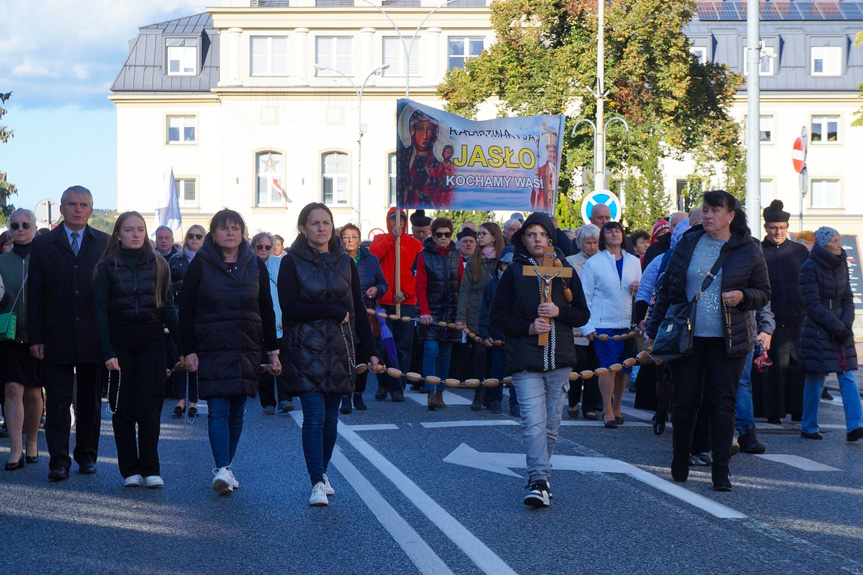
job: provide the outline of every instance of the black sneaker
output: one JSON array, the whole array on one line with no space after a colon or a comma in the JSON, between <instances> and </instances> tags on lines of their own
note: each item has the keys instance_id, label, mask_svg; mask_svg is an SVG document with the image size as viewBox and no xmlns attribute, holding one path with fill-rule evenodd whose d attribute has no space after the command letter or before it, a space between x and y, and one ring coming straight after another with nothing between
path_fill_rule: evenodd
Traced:
<instances>
[{"instance_id":1,"label":"black sneaker","mask_svg":"<svg viewBox=\"0 0 863 575\"><path fill-rule=\"evenodd\" d=\"M405 400L402 388L399 385L390 391L391 397L393 402L404 402Z\"/></svg>"},{"instance_id":2,"label":"black sneaker","mask_svg":"<svg viewBox=\"0 0 863 575\"><path fill-rule=\"evenodd\" d=\"M823 399L831 401L833 400L833 397L826 386L824 386L822 390L821 397L821 399Z\"/></svg>"},{"instance_id":3,"label":"black sneaker","mask_svg":"<svg viewBox=\"0 0 863 575\"><path fill-rule=\"evenodd\" d=\"M379 384L378 390L376 391L374 396L376 400L382 401L386 399L387 395L387 389Z\"/></svg>"},{"instance_id":4,"label":"black sneaker","mask_svg":"<svg viewBox=\"0 0 863 575\"><path fill-rule=\"evenodd\" d=\"M858 427L851 431L846 434L846 442L855 442L863 437L863 427Z\"/></svg>"},{"instance_id":5,"label":"black sneaker","mask_svg":"<svg viewBox=\"0 0 863 575\"><path fill-rule=\"evenodd\" d=\"M535 508L546 507L550 506L550 495L548 486L546 480L537 480L530 483L527 487L528 491L523 500L524 504Z\"/></svg>"},{"instance_id":6,"label":"black sneaker","mask_svg":"<svg viewBox=\"0 0 863 575\"><path fill-rule=\"evenodd\" d=\"M177 419L182 417L185 412L185 408L178 405L174 409L172 413L172 418Z\"/></svg>"},{"instance_id":7,"label":"black sneaker","mask_svg":"<svg viewBox=\"0 0 863 575\"><path fill-rule=\"evenodd\" d=\"M759 442L754 432L749 432L739 436L737 442L740 447L740 451L750 454L762 454L767 450L763 443Z\"/></svg>"},{"instance_id":8,"label":"black sneaker","mask_svg":"<svg viewBox=\"0 0 863 575\"><path fill-rule=\"evenodd\" d=\"M277 409L280 414L286 414L294 410L294 404L292 400L288 399L284 400L280 400Z\"/></svg>"},{"instance_id":9,"label":"black sneaker","mask_svg":"<svg viewBox=\"0 0 863 575\"><path fill-rule=\"evenodd\" d=\"M355 410L364 411L368 409L363 399L362 394L354 393L353 396L353 406Z\"/></svg>"},{"instance_id":10,"label":"black sneaker","mask_svg":"<svg viewBox=\"0 0 863 575\"><path fill-rule=\"evenodd\" d=\"M190 407L188 410L188 418L196 418L199 416L197 407Z\"/></svg>"}]
</instances>

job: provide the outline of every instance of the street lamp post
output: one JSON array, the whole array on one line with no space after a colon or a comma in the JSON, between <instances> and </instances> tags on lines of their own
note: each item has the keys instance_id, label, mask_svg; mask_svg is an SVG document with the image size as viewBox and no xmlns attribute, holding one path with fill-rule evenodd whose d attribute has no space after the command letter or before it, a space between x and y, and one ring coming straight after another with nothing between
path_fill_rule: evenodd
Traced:
<instances>
[{"instance_id":1,"label":"street lamp post","mask_svg":"<svg viewBox=\"0 0 863 575\"><path fill-rule=\"evenodd\" d=\"M362 100L364 91L368 82L372 76L378 75L390 67L387 63L374 69L367 75L360 86L357 86L355 82L349 76L338 70L315 64L314 69L321 71L328 71L336 74L342 77L348 81L354 89L358 98L358 151L357 192L354 203L354 209L357 214L357 223L362 224L361 211L362 173L362 139L365 131L362 122Z\"/></svg>"}]
</instances>

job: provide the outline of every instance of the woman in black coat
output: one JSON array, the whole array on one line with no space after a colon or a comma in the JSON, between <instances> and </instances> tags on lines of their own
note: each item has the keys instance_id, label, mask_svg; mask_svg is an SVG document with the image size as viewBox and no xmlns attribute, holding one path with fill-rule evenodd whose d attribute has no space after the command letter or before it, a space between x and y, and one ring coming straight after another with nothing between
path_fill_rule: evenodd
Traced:
<instances>
[{"instance_id":1,"label":"woman in black coat","mask_svg":"<svg viewBox=\"0 0 863 575\"><path fill-rule=\"evenodd\" d=\"M690 452L696 417L709 415L713 457L712 476L715 490L731 491L728 467L735 426L735 407L737 386L752 342L751 313L769 303L770 288L765 260L759 245L753 241L745 220L745 215L736 199L724 190L706 192L703 197L703 228L686 232L674 249L658 289L657 301L645 327L649 339L644 346L650 351L660 325L670 305L689 302L700 293L694 321L693 353L670 363L674 405L671 419L674 427L672 470L674 481L683 482L688 478ZM707 290L700 294L704 281L717 260L724 255L726 259ZM699 413L703 395L708 414Z\"/></svg>"},{"instance_id":2,"label":"woman in black coat","mask_svg":"<svg viewBox=\"0 0 863 575\"><path fill-rule=\"evenodd\" d=\"M805 374L801 436L808 439L824 439L818 428L817 418L821 391L827 373L837 373L845 412L847 433L846 438L850 443L863 437L861 405L858 387L854 373L858 366L852 327L855 314L850 286L846 254L841 244L841 237L837 231L828 227L821 227L815 233L816 242L807 260L801 267L799 285L806 312L801 333L800 354Z\"/></svg>"},{"instance_id":3,"label":"woman in black coat","mask_svg":"<svg viewBox=\"0 0 863 575\"><path fill-rule=\"evenodd\" d=\"M305 459L312 486L309 504L313 506L328 505L328 496L335 494L326 474L336 441L339 406L343 395L353 393L356 365L370 361L373 369L377 370L374 341L363 303L357 266L334 236L333 218L329 208L318 202L303 207L298 220L299 235L282 260L278 281L278 293L283 315L286 380L291 394L300 397L303 413L302 441Z\"/></svg>"},{"instance_id":4,"label":"woman in black coat","mask_svg":"<svg viewBox=\"0 0 863 575\"><path fill-rule=\"evenodd\" d=\"M175 301L178 301L187 269L197 253L203 245L206 232L202 225L191 225L186 234L183 246L179 252L168 258ZM173 371L171 379L174 385L174 397L178 398L177 403L172 413L172 418L181 418L186 411L186 400L188 397L188 418L194 418L198 416L197 404L198 398L198 389L197 374L182 373L181 371ZM173 363L168 367L173 367Z\"/></svg>"},{"instance_id":5,"label":"woman in black coat","mask_svg":"<svg viewBox=\"0 0 863 575\"><path fill-rule=\"evenodd\" d=\"M244 240L245 224L241 216L232 210L222 210L214 215L204 244L190 263L184 279L179 312L181 360L189 372L198 372L199 395L208 402L208 431L217 471L212 484L212 489L223 495L230 493L239 486L230 467L242 432L245 398L257 395L261 353L265 345L270 362L268 368L273 375L281 373L274 312L266 266L252 251L248 243Z\"/></svg>"},{"instance_id":6,"label":"woman in black coat","mask_svg":"<svg viewBox=\"0 0 863 575\"><path fill-rule=\"evenodd\" d=\"M378 258L369 252L369 248L360 246L361 236L361 231L356 225L348 223L339 230L339 236L346 252L353 260L357 268L364 308L375 309L377 300L388 291L388 285L381 268ZM352 407L363 412L367 409L362 396L366 388L368 371L356 375L355 388L353 395L347 394L343 396L340 412L344 414L352 414ZM380 343L380 339L376 337L376 345ZM376 318L369 321L377 323Z\"/></svg>"}]
</instances>

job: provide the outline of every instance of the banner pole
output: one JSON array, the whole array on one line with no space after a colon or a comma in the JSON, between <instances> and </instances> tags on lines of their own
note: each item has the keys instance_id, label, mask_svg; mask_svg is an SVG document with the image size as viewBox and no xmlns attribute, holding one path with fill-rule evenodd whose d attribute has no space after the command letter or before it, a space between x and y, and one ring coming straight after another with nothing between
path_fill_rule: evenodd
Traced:
<instances>
[{"instance_id":1,"label":"banner pole","mask_svg":"<svg viewBox=\"0 0 863 575\"><path fill-rule=\"evenodd\" d=\"M401 236L404 231L403 229L396 238L395 247L396 252L395 254L394 277L395 286L393 296L395 304L395 313L397 316L401 316L400 303L394 298L396 298L401 286L400 277L400 271L401 257L400 252ZM399 207L397 205L396 210L396 219L395 224L397 228L400 227L401 220Z\"/></svg>"}]
</instances>

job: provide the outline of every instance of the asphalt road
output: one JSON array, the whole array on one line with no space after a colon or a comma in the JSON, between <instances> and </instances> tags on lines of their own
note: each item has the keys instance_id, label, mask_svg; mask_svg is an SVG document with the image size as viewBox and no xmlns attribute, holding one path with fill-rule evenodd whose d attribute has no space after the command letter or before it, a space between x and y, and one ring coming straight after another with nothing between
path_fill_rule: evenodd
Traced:
<instances>
[{"instance_id":1,"label":"asphalt road","mask_svg":"<svg viewBox=\"0 0 863 575\"><path fill-rule=\"evenodd\" d=\"M118 471L110 420L105 416L97 475L79 476L75 465L70 480L56 485L47 481L47 452L40 432L40 462L15 472L0 472L0 574L37 573L129 573L152 574L233 573L694 573L863 573L863 442L846 443L840 396L831 404L822 401L823 441L802 440L792 423L773 427L759 422L769 458L741 454L732 458L732 493L714 493L708 468L694 468L686 485L675 485L670 478L671 429L658 438L647 423L650 415L628 408L624 427L610 431L593 422L565 420L557 447L551 508L532 511L521 503L525 485L520 430L514 417L469 411L466 391L450 395L450 408L429 413L418 393L403 404L375 401L368 392L369 411L342 416L336 454L328 474L336 492L328 507L312 508L307 505L310 488L301 450L300 414L264 416L256 400L247 402L245 428L234 467L241 489L228 497L211 492L212 462L204 416L191 423L170 418L173 401L165 402L160 449L164 490L125 489ZM8 459L8 440L0 440L0 462Z\"/></svg>"}]
</instances>

